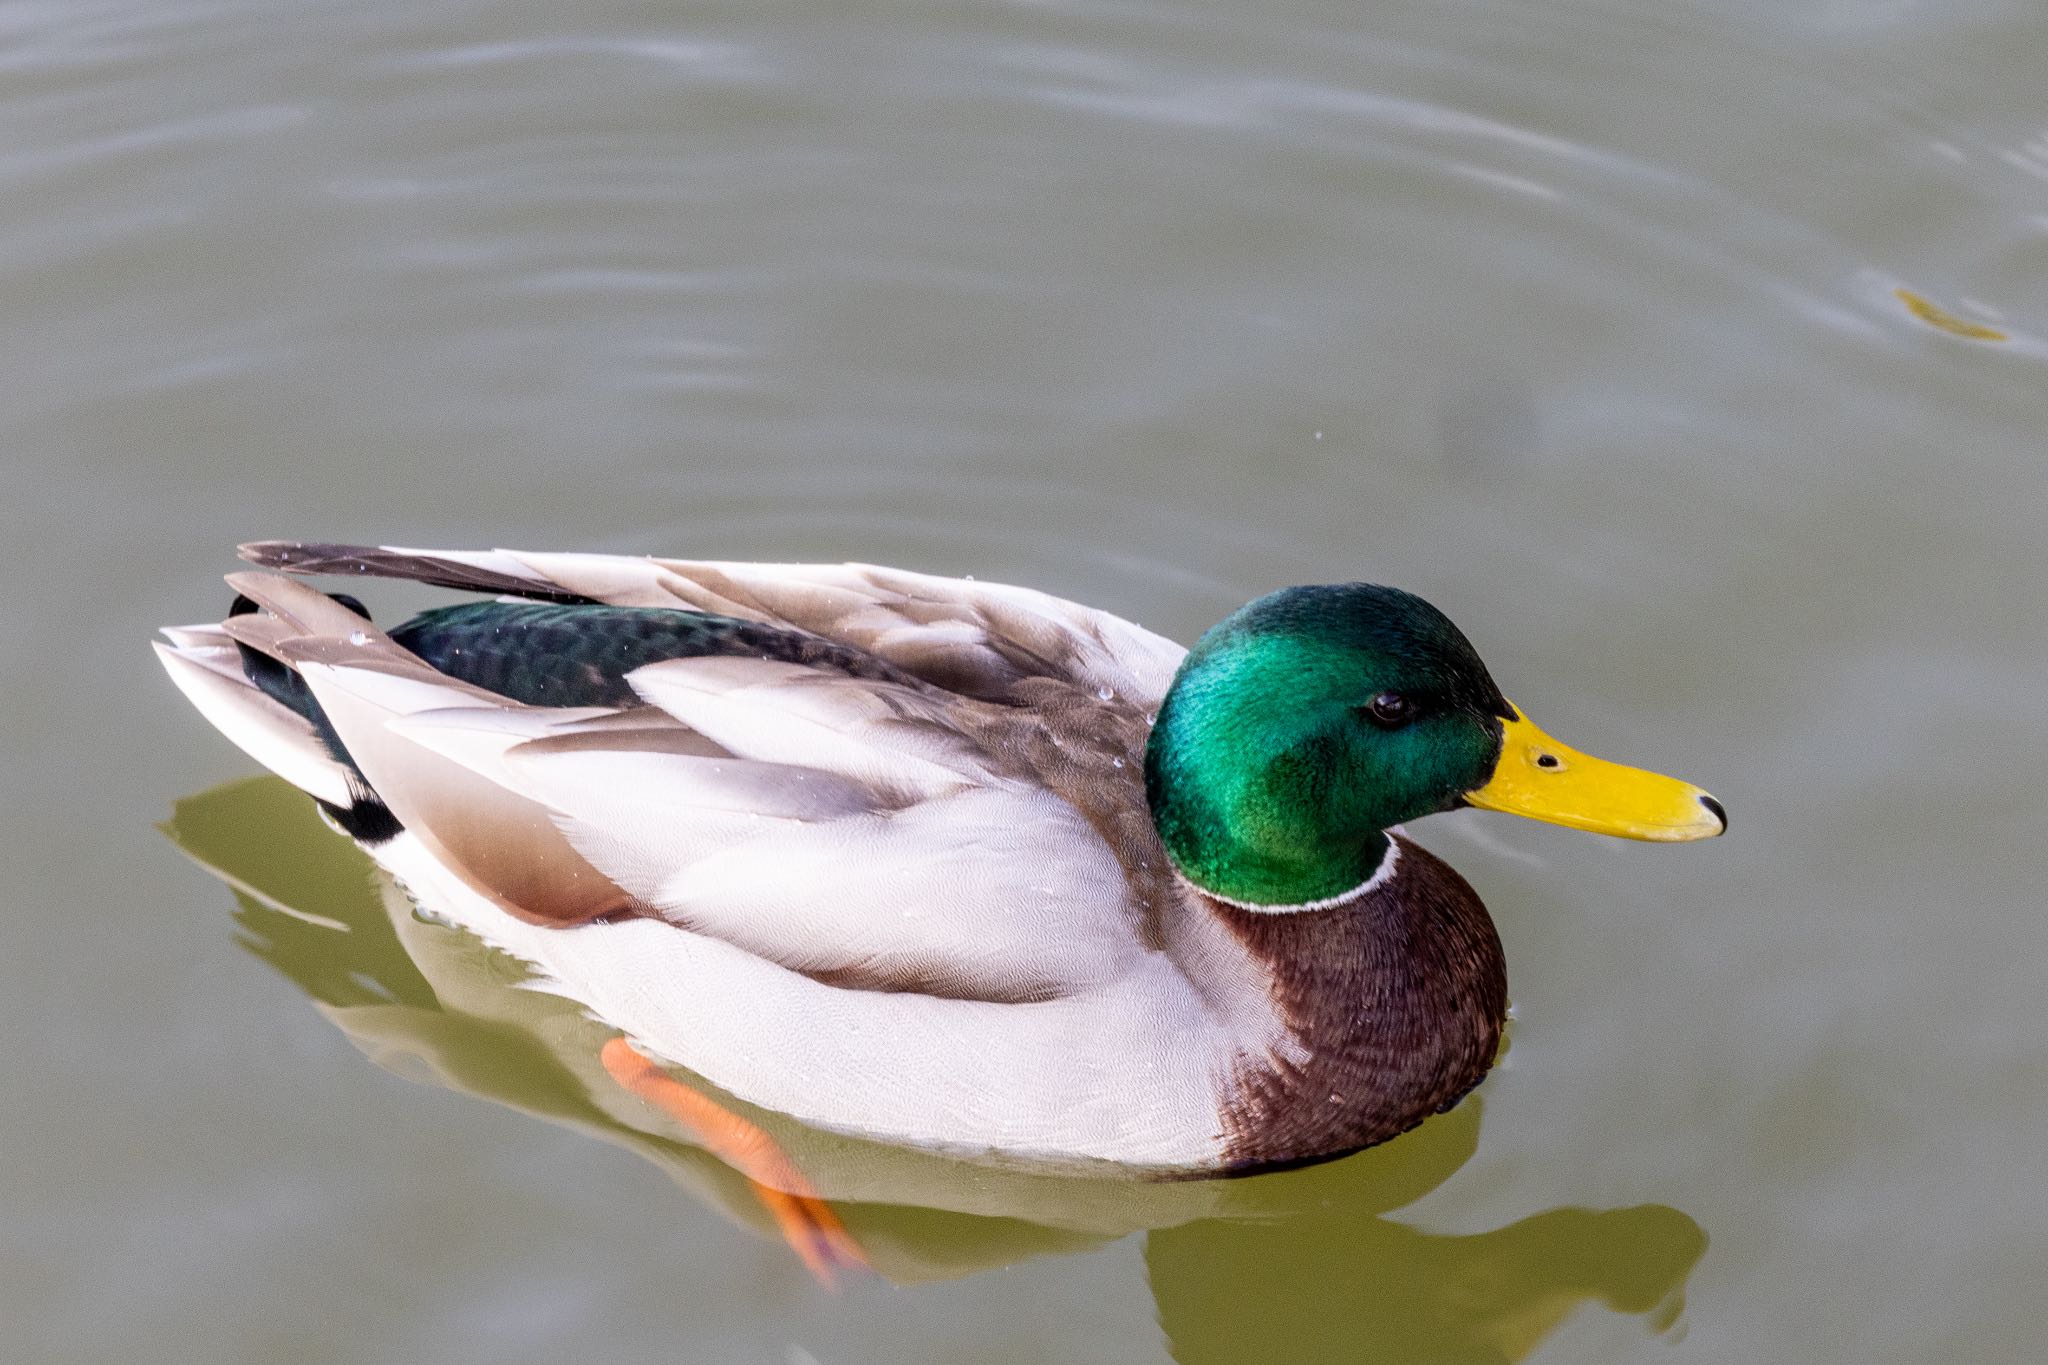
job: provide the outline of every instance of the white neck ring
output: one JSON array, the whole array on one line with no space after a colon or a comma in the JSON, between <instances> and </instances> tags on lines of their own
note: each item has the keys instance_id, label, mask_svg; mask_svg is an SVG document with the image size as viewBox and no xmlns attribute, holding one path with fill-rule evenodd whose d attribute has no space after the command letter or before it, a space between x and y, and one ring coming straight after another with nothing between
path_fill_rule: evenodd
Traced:
<instances>
[{"instance_id":1,"label":"white neck ring","mask_svg":"<svg viewBox=\"0 0 2048 1365\"><path fill-rule=\"evenodd\" d=\"M1387 849L1379 865L1371 876L1354 887L1330 897L1299 903L1268 904L1241 900L1189 883L1194 889L1216 901L1255 913L1281 915L1335 908L1355 901L1379 889L1393 878L1399 858L1399 840L1388 830Z\"/></svg>"}]
</instances>

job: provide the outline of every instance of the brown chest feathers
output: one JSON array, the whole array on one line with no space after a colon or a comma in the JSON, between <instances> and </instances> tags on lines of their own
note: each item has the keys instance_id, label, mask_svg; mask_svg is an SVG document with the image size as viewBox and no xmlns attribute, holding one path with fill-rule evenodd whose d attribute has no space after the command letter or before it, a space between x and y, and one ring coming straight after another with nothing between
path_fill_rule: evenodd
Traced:
<instances>
[{"instance_id":1,"label":"brown chest feathers","mask_svg":"<svg viewBox=\"0 0 2048 1365\"><path fill-rule=\"evenodd\" d=\"M1326 1159L1388 1140L1452 1105L1481 1081L1495 1059L1507 1002L1503 956L1497 933L1476 893L1453 869L1407 840L1397 840L1401 855L1389 883L1353 902L1323 910L1267 915L1210 900L1212 912L1271 973L1272 995L1298 1053L1260 1057L1241 1066L1222 1109L1226 1154L1232 1169L1247 1172Z\"/></svg>"}]
</instances>

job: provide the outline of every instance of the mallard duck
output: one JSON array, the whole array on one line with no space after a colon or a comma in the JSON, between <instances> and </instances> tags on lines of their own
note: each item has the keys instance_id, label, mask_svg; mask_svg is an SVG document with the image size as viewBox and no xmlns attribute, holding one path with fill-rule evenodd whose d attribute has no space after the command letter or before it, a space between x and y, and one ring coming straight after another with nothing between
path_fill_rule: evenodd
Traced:
<instances>
[{"instance_id":1,"label":"mallard duck","mask_svg":"<svg viewBox=\"0 0 2048 1365\"><path fill-rule=\"evenodd\" d=\"M1638 839L1681 842L1724 832L1724 809L1698 786L1581 755L1547 736L1500 693L1467 638L1438 609L1400 589L1357 583L1289 588L1249 603L1184 649L1113 615L1024 588L887 569L258 542L241 554L267 571L230 574L236 605L220 624L167 629L158 650L177 685L235 744L304 791L424 903L535 968L537 986L577 1000L653 1057L686 1068L745 1101L831 1131L984 1160L1186 1176L1242 1172L1324 1159L1387 1140L1456 1103L1493 1064L1508 1002L1500 943L1484 907L1462 877L1399 832L1404 822L1467 804ZM297 581L312 574L390 577L493 596L430 610L385 633L354 600Z\"/></svg>"}]
</instances>

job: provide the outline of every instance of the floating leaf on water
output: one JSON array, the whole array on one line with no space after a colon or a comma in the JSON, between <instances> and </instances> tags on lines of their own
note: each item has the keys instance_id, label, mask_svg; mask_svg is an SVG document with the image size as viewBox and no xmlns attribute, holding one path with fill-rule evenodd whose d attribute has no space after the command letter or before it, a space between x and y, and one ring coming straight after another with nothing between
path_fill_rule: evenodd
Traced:
<instances>
[{"instance_id":1,"label":"floating leaf on water","mask_svg":"<svg viewBox=\"0 0 2048 1365\"><path fill-rule=\"evenodd\" d=\"M1925 298L1903 287L1897 287L1892 291L1914 316L1936 328L1957 336L1973 340L2002 342L2010 339L2008 333L1983 324L1970 321L1941 308Z\"/></svg>"}]
</instances>

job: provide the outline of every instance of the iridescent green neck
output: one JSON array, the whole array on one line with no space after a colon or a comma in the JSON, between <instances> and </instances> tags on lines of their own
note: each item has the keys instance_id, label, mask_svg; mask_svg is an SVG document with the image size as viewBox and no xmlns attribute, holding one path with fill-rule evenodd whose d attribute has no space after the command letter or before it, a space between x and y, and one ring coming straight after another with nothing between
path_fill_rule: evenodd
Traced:
<instances>
[{"instance_id":1,"label":"iridescent green neck","mask_svg":"<svg viewBox=\"0 0 2048 1365\"><path fill-rule=\"evenodd\" d=\"M1184 661L1158 715L1146 753L1147 790L1155 825L1176 866L1197 887L1254 906L1301 906L1340 897L1374 877L1389 851L1388 827L1449 807L1486 780L1499 750L1499 695L1464 637L1433 607L1410 594L1372 584L1292 588L1251 603L1204 635ZM1373 703L1391 697L1406 699L1392 718Z\"/></svg>"},{"instance_id":2,"label":"iridescent green neck","mask_svg":"<svg viewBox=\"0 0 2048 1365\"><path fill-rule=\"evenodd\" d=\"M1178 869L1198 886L1235 901L1259 905L1298 905L1339 896L1374 876L1388 849L1384 816L1372 794L1341 782L1321 705L1273 703L1300 693L1302 650L1285 641L1265 641L1212 658L1183 674L1162 707L1147 750L1147 783L1155 824Z\"/></svg>"}]
</instances>

